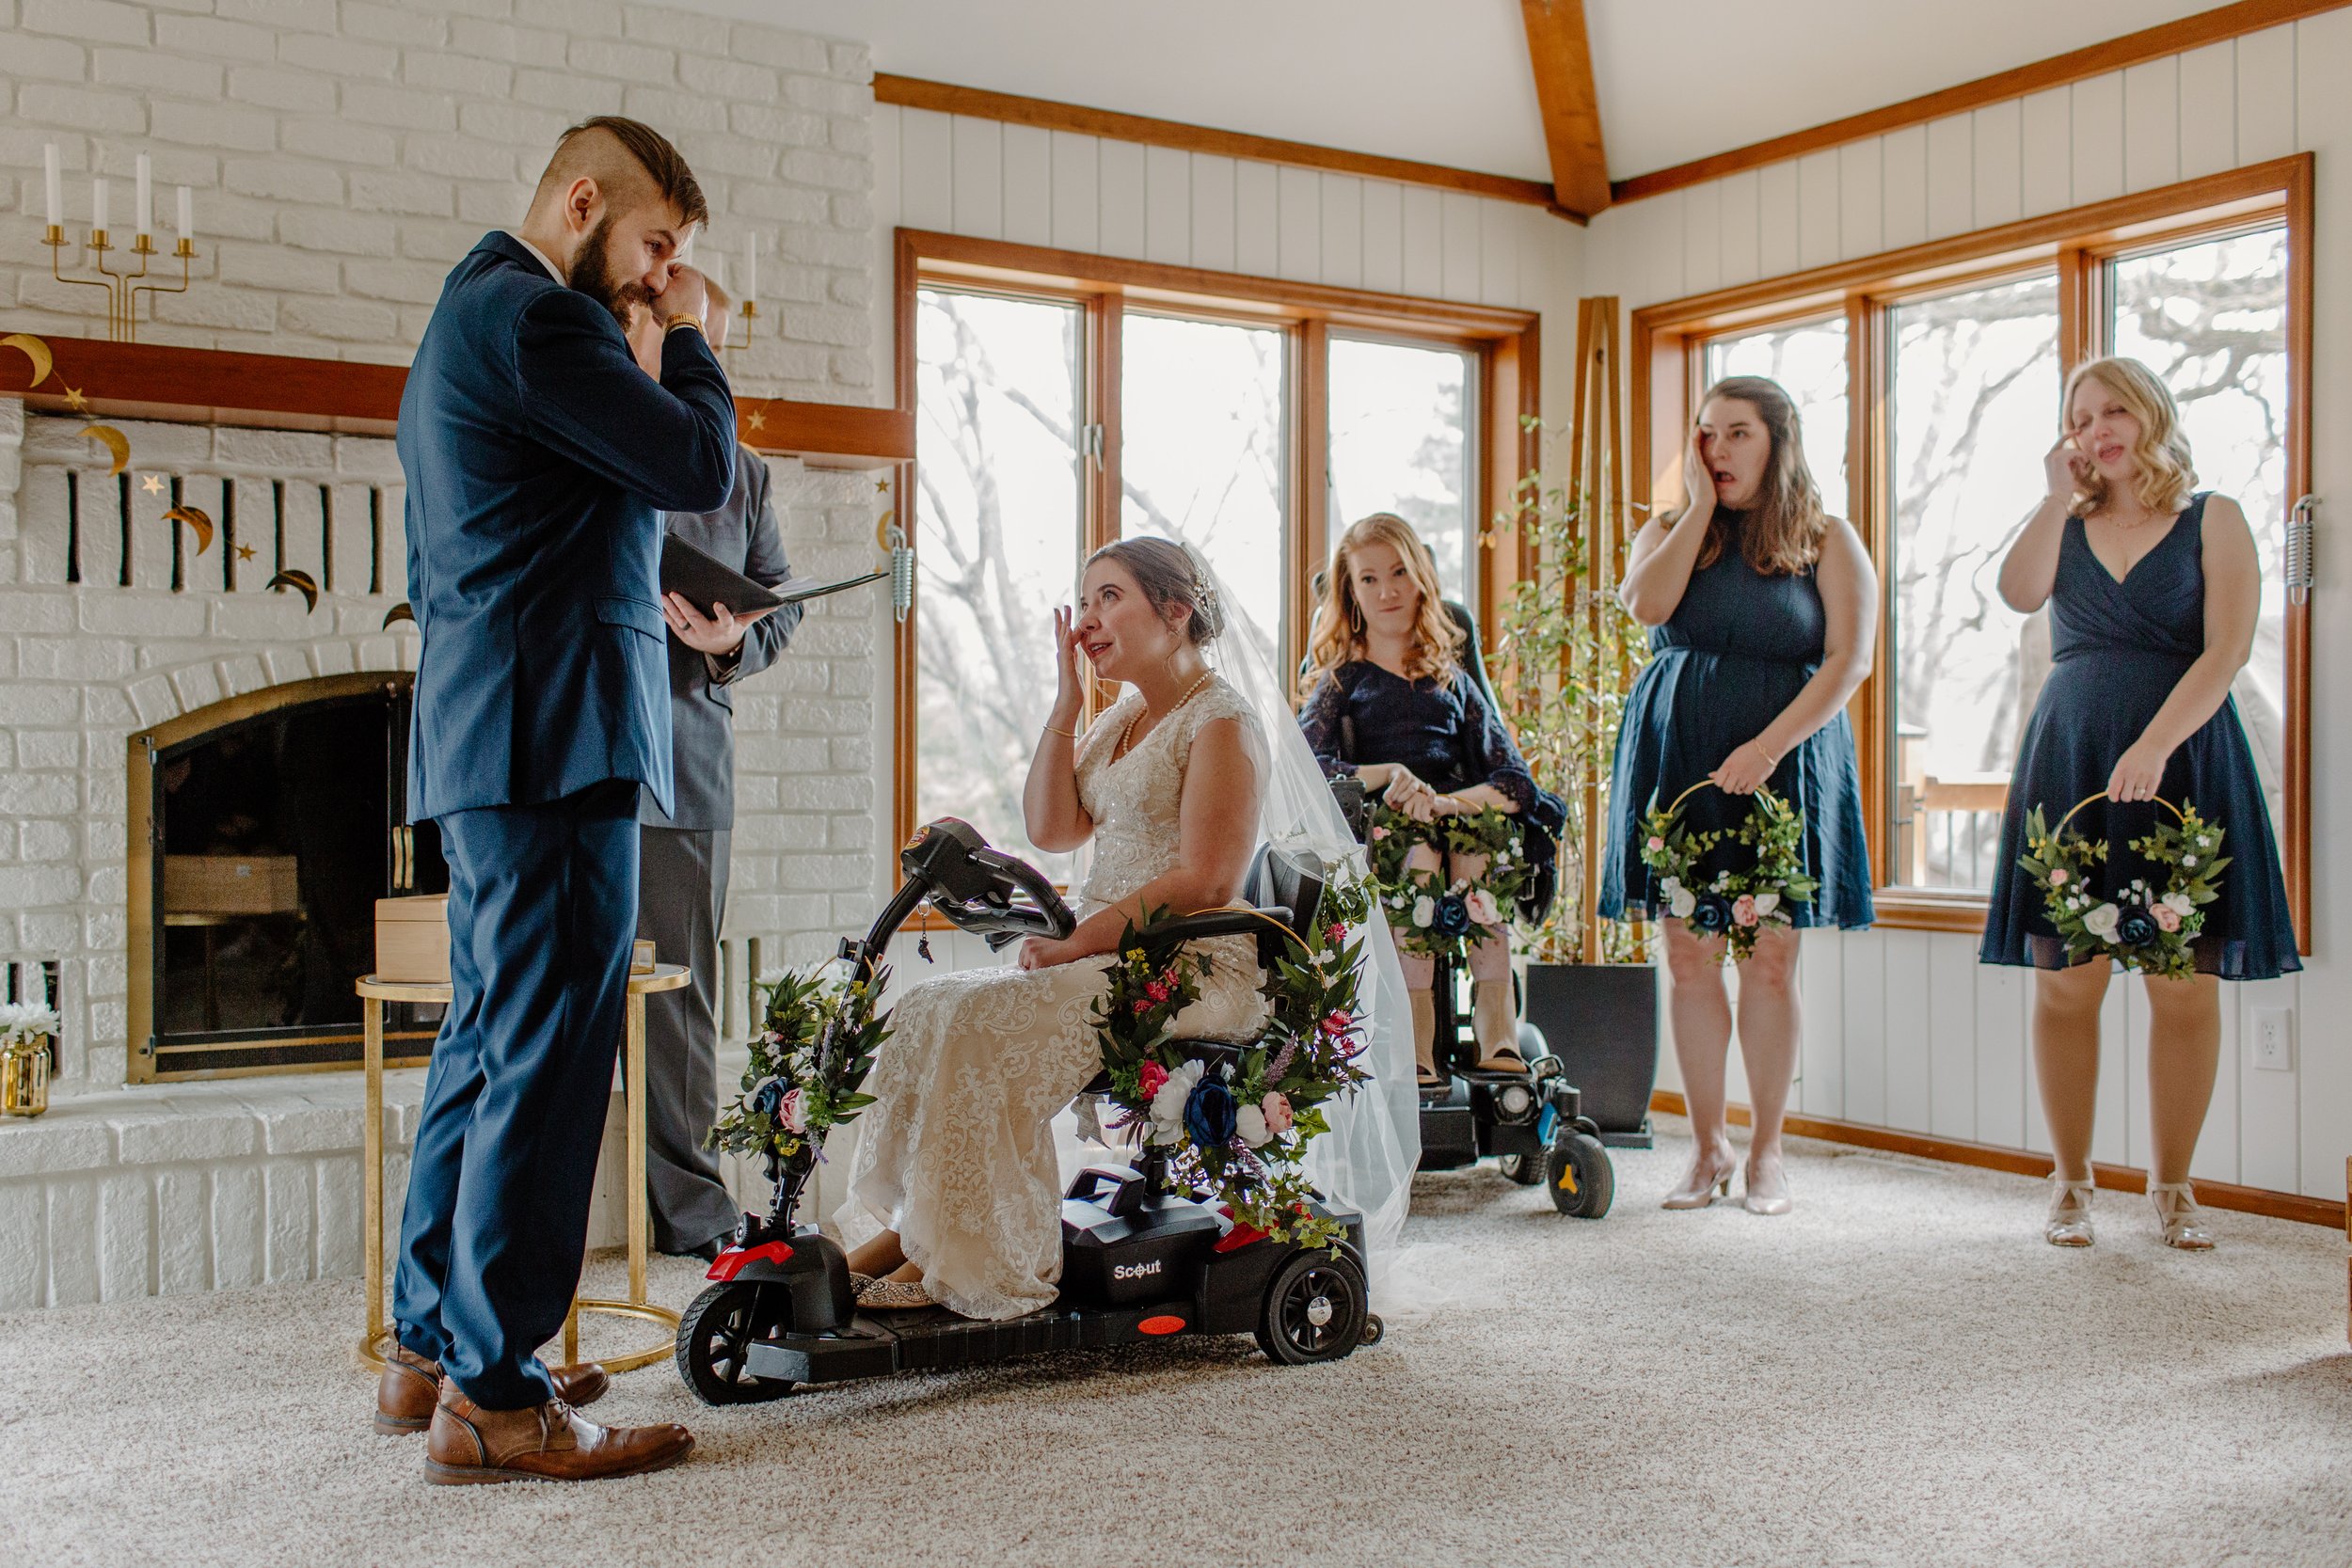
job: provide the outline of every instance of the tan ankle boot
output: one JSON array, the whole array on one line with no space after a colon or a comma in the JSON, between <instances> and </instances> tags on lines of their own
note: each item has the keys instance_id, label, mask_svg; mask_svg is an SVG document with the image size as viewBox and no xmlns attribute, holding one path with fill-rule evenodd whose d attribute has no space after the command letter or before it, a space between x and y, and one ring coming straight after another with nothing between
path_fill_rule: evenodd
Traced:
<instances>
[{"instance_id":1,"label":"tan ankle boot","mask_svg":"<svg viewBox=\"0 0 2352 1568\"><path fill-rule=\"evenodd\" d=\"M372 1424L380 1434L397 1435L427 1431L439 1396L442 1371L438 1364L396 1343L387 1360L379 1382L378 1405ZM606 1368L592 1361L548 1369L558 1398L576 1407L593 1403L611 1386Z\"/></svg>"},{"instance_id":2,"label":"tan ankle boot","mask_svg":"<svg viewBox=\"0 0 2352 1568\"><path fill-rule=\"evenodd\" d=\"M637 1428L603 1427L586 1419L559 1399L520 1410L494 1411L480 1408L445 1379L427 1436L427 1481L438 1484L493 1483L522 1480L576 1481L632 1475L666 1468L683 1459L693 1445L691 1434L684 1427L667 1423Z\"/></svg>"},{"instance_id":3,"label":"tan ankle boot","mask_svg":"<svg viewBox=\"0 0 2352 1568\"><path fill-rule=\"evenodd\" d=\"M1425 1080L1439 1078L1434 1053L1436 1025L1436 1013L1433 992L1427 988L1407 988L1411 1024L1420 1075Z\"/></svg>"},{"instance_id":4,"label":"tan ankle boot","mask_svg":"<svg viewBox=\"0 0 2352 1568\"><path fill-rule=\"evenodd\" d=\"M1482 1054L1481 1067L1493 1070L1514 1070L1525 1065L1518 1050L1517 1018L1512 981L1508 976L1500 979L1473 981L1473 1031Z\"/></svg>"}]
</instances>

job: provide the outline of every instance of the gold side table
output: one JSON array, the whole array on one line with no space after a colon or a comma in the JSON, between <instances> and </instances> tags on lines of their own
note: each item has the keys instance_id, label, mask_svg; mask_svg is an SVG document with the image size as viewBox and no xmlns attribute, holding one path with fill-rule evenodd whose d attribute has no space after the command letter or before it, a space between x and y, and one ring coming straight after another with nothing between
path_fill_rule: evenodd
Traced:
<instances>
[{"instance_id":1,"label":"gold side table","mask_svg":"<svg viewBox=\"0 0 2352 1568\"><path fill-rule=\"evenodd\" d=\"M610 1372L628 1371L671 1357L679 1314L647 1300L648 1220L646 1188L645 1074L647 994L681 989L691 981L682 965L657 963L651 972L628 977L624 1061L628 1293L626 1300L575 1297L563 1330L564 1360L578 1360L578 1319L583 1310L629 1317L662 1325L666 1337L656 1346L603 1360ZM449 983L389 981L367 974L354 984L363 1003L365 1100L363 1118L363 1271L366 1300L366 1331L358 1350L364 1368L380 1371L391 1338L385 1313L383 1153L384 1006L388 1003L451 1004L453 990Z\"/></svg>"}]
</instances>

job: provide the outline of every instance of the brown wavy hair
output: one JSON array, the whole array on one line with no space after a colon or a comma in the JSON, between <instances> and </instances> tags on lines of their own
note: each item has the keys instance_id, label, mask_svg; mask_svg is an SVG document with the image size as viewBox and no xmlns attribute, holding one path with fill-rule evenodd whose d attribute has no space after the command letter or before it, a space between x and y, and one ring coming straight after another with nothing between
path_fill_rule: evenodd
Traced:
<instances>
[{"instance_id":1,"label":"brown wavy hair","mask_svg":"<svg viewBox=\"0 0 2352 1568\"><path fill-rule=\"evenodd\" d=\"M2197 481L2188 440L2182 429L2177 405L2168 388L2143 362L2126 356L2110 356L2080 364L2067 378L2061 406L2061 427L2071 433L2071 412L2075 392L2086 380L2097 380L2138 422L2141 431L2130 453L2137 471L2134 488L2141 504L2157 516L2169 516L2187 507ZM2076 515L2087 515L2104 507L2109 499L2107 481L2093 468L2073 496L2069 509Z\"/></svg>"},{"instance_id":2,"label":"brown wavy hair","mask_svg":"<svg viewBox=\"0 0 2352 1568\"><path fill-rule=\"evenodd\" d=\"M1734 515L1719 505L1711 519L1695 565L1700 570L1713 564L1735 539L1745 559L1758 573L1769 576L1794 576L1818 562L1829 521L1804 453L1801 419L1793 401L1778 383L1761 376L1739 375L1725 378L1708 388L1697 406L1702 416L1708 404L1718 398L1745 402L1756 409L1772 448L1756 503L1746 513ZM1682 515L1678 510L1661 519L1670 527ZM1691 440L1697 441L1697 418L1693 418Z\"/></svg>"},{"instance_id":3,"label":"brown wavy hair","mask_svg":"<svg viewBox=\"0 0 2352 1568\"><path fill-rule=\"evenodd\" d=\"M1397 551L1422 596L1405 673L1410 678L1450 680L1460 668L1461 629L1445 608L1433 556L1408 522L1397 514L1382 512L1367 515L1348 527L1336 545L1311 626L1309 641L1310 669L1304 685L1310 689L1341 666L1364 657L1367 622L1353 587L1353 553L1374 545L1386 545Z\"/></svg>"}]
</instances>

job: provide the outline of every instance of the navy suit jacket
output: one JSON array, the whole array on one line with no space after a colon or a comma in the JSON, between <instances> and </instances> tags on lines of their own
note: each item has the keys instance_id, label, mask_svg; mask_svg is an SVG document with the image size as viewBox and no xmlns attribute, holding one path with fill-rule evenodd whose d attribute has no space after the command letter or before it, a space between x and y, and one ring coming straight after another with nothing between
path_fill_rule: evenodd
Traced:
<instances>
[{"instance_id":1,"label":"navy suit jacket","mask_svg":"<svg viewBox=\"0 0 2352 1568\"><path fill-rule=\"evenodd\" d=\"M668 333L659 385L640 371L612 315L586 294L562 285L510 234L491 232L451 272L405 384L396 443L405 480L409 599L421 635L409 760L409 811L418 821L477 807L546 803L609 780L636 780L666 809L673 792L667 628L658 603L661 511L711 512L728 499L736 456L734 404L722 371L699 332Z\"/></svg>"}]
</instances>

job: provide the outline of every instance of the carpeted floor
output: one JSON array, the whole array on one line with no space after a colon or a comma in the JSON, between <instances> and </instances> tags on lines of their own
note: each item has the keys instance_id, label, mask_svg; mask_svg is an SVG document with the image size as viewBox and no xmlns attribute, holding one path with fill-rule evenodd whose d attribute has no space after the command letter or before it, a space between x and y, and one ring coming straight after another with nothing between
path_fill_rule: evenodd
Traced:
<instances>
[{"instance_id":1,"label":"carpeted floor","mask_svg":"<svg viewBox=\"0 0 2352 1568\"><path fill-rule=\"evenodd\" d=\"M1768 1221L1729 1207L1672 1215L1654 1207L1688 1154L1677 1127L1656 1152L1621 1155L1617 1210L1602 1223L1571 1222L1488 1170L1421 1179L1409 1235L1416 1275L1454 1299L1393 1314L1388 1341L1327 1369L1278 1370L1238 1338L1049 1359L1005 1370L859 1384L746 1410L703 1410L665 1366L628 1374L594 1413L602 1419L686 1419L699 1439L690 1463L667 1473L586 1487L426 1488L418 1439L378 1439L366 1427L372 1389L348 1356L359 1291L342 1281L0 1318L0 1562L30 1564L941 1564L1357 1563L2340 1565L2352 1560L2352 1357L2345 1353L2344 1238L2324 1228L2217 1213L2218 1252L2197 1258L2162 1249L2140 1199L2100 1195L2101 1245L2085 1255L2048 1248L2036 1236L2042 1189L2028 1180L1811 1144L1796 1152L1796 1214ZM699 1270L663 1259L658 1292L683 1306Z\"/></svg>"}]
</instances>

